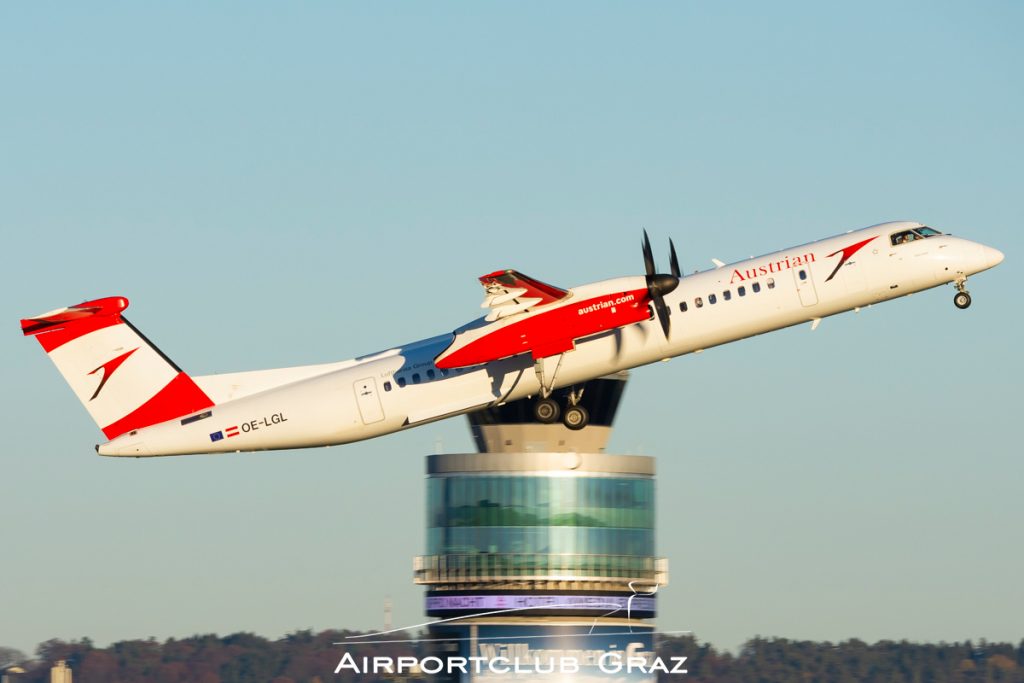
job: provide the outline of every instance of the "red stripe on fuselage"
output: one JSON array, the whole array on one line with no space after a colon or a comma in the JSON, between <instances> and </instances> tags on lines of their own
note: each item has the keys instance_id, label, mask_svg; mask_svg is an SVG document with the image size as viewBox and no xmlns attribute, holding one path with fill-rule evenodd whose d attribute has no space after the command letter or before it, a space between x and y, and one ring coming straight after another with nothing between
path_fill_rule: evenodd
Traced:
<instances>
[{"instance_id":1,"label":"red stripe on fuselage","mask_svg":"<svg viewBox=\"0 0 1024 683\"><path fill-rule=\"evenodd\" d=\"M182 372L177 375L161 390L137 409L103 429L104 434L108 439L112 439L124 433L179 417L215 405L189 376Z\"/></svg>"},{"instance_id":2,"label":"red stripe on fuselage","mask_svg":"<svg viewBox=\"0 0 1024 683\"><path fill-rule=\"evenodd\" d=\"M571 303L530 315L519 321L504 326L464 346L436 363L437 367L447 369L475 365L528 352L536 359L555 355L573 349L575 340L601 332L648 319L649 296L646 288L625 292L618 292ZM622 302L627 296L633 299Z\"/></svg>"}]
</instances>

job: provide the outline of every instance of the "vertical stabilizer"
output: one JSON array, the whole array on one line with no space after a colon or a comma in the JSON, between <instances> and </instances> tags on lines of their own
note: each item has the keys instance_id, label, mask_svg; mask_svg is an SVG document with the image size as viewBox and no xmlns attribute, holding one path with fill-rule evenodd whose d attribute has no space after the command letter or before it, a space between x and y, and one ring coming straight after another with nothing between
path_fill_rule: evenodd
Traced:
<instances>
[{"instance_id":1,"label":"vertical stabilizer","mask_svg":"<svg viewBox=\"0 0 1024 683\"><path fill-rule=\"evenodd\" d=\"M23 334L36 338L108 439L127 432L211 407L213 403L194 381L158 349L121 315L129 302L125 297L107 297L56 310L21 321Z\"/></svg>"}]
</instances>

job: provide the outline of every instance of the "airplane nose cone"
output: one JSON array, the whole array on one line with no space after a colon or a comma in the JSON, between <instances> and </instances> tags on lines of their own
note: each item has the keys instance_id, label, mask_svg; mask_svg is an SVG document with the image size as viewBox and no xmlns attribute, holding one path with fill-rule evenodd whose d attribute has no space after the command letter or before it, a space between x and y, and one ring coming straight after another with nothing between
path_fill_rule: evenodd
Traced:
<instances>
[{"instance_id":1,"label":"airplane nose cone","mask_svg":"<svg viewBox=\"0 0 1024 683\"><path fill-rule=\"evenodd\" d=\"M984 257L986 264L985 268L991 268L1001 263L1004 259L1004 254L1000 251L991 247L985 246L983 249Z\"/></svg>"},{"instance_id":2,"label":"airplane nose cone","mask_svg":"<svg viewBox=\"0 0 1024 683\"><path fill-rule=\"evenodd\" d=\"M976 242L969 258L966 272L970 273L979 272L993 268L1002 262L1002 252L996 249L979 244Z\"/></svg>"}]
</instances>

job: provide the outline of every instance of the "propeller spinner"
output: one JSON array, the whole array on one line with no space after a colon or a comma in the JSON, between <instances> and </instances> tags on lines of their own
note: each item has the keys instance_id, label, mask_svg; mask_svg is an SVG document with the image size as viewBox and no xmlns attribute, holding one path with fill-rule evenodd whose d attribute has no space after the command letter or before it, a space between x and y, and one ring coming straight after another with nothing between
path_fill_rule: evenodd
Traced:
<instances>
[{"instance_id":1,"label":"propeller spinner","mask_svg":"<svg viewBox=\"0 0 1024 683\"><path fill-rule=\"evenodd\" d=\"M674 245L670 238L670 264L671 274L657 274L649 238L646 230L644 230L643 251L648 292L665 336L668 337L670 326L670 315L664 300L664 296L670 293L678 286L681 275L677 257Z\"/></svg>"}]
</instances>

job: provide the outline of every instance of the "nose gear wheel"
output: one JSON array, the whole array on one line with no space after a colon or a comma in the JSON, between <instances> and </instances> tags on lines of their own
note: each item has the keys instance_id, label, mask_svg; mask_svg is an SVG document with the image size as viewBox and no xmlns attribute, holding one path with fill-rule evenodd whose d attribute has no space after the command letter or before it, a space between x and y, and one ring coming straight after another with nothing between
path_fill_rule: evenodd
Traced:
<instances>
[{"instance_id":1,"label":"nose gear wheel","mask_svg":"<svg viewBox=\"0 0 1024 683\"><path fill-rule=\"evenodd\" d=\"M971 297L966 288L967 277L964 273L960 272L957 276L953 283L957 290L957 293L954 297L954 305L959 309L967 309L971 304Z\"/></svg>"}]
</instances>

